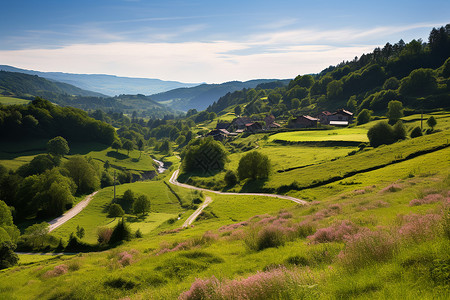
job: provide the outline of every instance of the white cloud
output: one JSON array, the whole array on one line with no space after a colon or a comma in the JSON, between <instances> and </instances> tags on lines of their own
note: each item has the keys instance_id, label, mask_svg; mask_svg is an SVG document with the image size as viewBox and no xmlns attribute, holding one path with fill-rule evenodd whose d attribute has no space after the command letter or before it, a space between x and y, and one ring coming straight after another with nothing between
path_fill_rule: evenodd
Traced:
<instances>
[{"instance_id":1,"label":"white cloud","mask_svg":"<svg viewBox=\"0 0 450 300\"><path fill-rule=\"evenodd\" d=\"M226 41L217 41L209 43L192 42L182 43L132 43L120 42L104 44L83 44L73 45L57 49L37 49L10 51L0 51L1 63L23 68L33 69L43 71L59 71L75 73L104 73L122 76L156 78L167 80L176 80L186 82L223 82L233 80L246 80L254 78L292 78L299 74L318 72L328 66L371 50L375 46L358 46L338 47L319 45L291 46L278 49L283 51L267 52L256 52L245 55L232 54L236 51L248 49L256 45Z\"/></svg>"}]
</instances>

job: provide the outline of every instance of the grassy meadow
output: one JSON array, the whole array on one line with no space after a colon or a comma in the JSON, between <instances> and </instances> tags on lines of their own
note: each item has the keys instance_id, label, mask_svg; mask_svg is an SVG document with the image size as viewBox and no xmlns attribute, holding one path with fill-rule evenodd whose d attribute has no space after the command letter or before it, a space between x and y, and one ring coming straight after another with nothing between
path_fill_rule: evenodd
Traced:
<instances>
[{"instance_id":1,"label":"grassy meadow","mask_svg":"<svg viewBox=\"0 0 450 300\"><path fill-rule=\"evenodd\" d=\"M341 128L343 129L323 130L310 130L287 132L275 134L270 136L269 140L273 141L280 140L278 141L299 142L317 142L336 141L349 142L368 142L367 134L367 130L362 128Z\"/></svg>"},{"instance_id":2,"label":"grassy meadow","mask_svg":"<svg viewBox=\"0 0 450 300\"><path fill-rule=\"evenodd\" d=\"M232 143L250 145L270 157L274 170L267 181L253 183L243 182L228 190L237 192L252 189L284 193L309 201L308 205L299 205L291 201L262 196L226 195L202 192L213 200L191 227L181 229L182 224L196 208L190 204L199 195L190 190L168 184L170 170L153 180L116 186L119 197L129 188L136 194L146 194L151 202L151 212L143 218L127 213L125 217L133 232L139 229L144 234L111 250L71 255L20 255L20 266L0 271L0 299L244 299L292 299L449 299L450 233L449 205L450 197L450 157L448 121L446 113L439 116L436 133L375 148L368 147L360 151L355 147L332 147L298 144L282 145L273 141L278 134L265 138L261 134L240 138ZM79 225L87 230L83 241L96 243L98 227L113 227L119 219L108 217L108 208L113 198L113 187L108 187L99 191L88 206L78 215L54 231L55 236L66 239ZM307 140L343 137L345 141L357 141L369 125L337 130L337 134L328 135L331 131L316 131ZM143 170L152 164L149 155L143 153L140 162L132 161L140 152L135 151L122 161L109 160L111 164L120 164L134 170ZM224 171L209 177L192 176L191 181L203 187L223 188ZM81 146L73 150L103 161L109 158L110 149L91 149ZM230 153L225 169L236 170L242 152ZM151 153L156 158L173 164L171 170L178 168L179 160L175 155L167 156ZM418 123L417 116L405 117L408 127ZM288 131L286 138L301 138L296 135Z\"/></svg>"},{"instance_id":3,"label":"grassy meadow","mask_svg":"<svg viewBox=\"0 0 450 300\"><path fill-rule=\"evenodd\" d=\"M27 100L13 97L1 96L0 97L0 104L5 105L22 105L27 104L31 101L29 100Z\"/></svg>"}]
</instances>

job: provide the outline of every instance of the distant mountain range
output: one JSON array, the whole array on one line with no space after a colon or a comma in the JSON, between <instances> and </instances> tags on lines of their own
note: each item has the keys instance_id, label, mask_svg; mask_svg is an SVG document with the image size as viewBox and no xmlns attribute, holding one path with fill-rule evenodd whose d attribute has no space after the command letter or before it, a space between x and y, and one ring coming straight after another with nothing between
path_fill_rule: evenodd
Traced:
<instances>
[{"instance_id":1,"label":"distant mountain range","mask_svg":"<svg viewBox=\"0 0 450 300\"><path fill-rule=\"evenodd\" d=\"M239 81L233 81L220 84L202 84L198 86L187 88L180 88L157 94L150 95L151 99L167 105L175 109L186 111L189 109L194 108L198 110L203 110L223 96L230 92L233 92L238 90L254 88L262 84L264 85L273 83L279 86L287 86L291 80L289 79L284 80L272 79L258 79L243 82Z\"/></svg>"},{"instance_id":2,"label":"distant mountain range","mask_svg":"<svg viewBox=\"0 0 450 300\"><path fill-rule=\"evenodd\" d=\"M124 94L143 94L147 95L159 93L182 87L191 87L199 85L198 83L183 83L175 81L165 81L157 79L140 78L120 77L112 75L92 74L76 74L56 72L44 72L21 69L5 65L0 65L0 70L11 72L25 73L31 75L36 75L50 80L57 81L73 85L85 90L95 91L108 96L114 96Z\"/></svg>"},{"instance_id":3,"label":"distant mountain range","mask_svg":"<svg viewBox=\"0 0 450 300\"><path fill-rule=\"evenodd\" d=\"M184 111L191 109L203 110L226 94L240 90L254 88L258 86L287 86L291 79L282 80L274 79L259 79L242 82L234 81L218 84L191 84L172 81L164 81L156 79L117 77L112 75L100 75L74 74L55 72L44 72L21 69L5 65L0 65L0 71L3 75L3 89L3 93L6 91L17 96L28 98L32 96L39 96L63 105L68 105L83 108L99 108L113 99L118 101L122 105L129 106L134 108L145 109L144 102L148 105L150 100L158 102L169 108ZM104 98L104 100L98 99L81 99L84 97L93 97ZM68 99L68 96L80 96L75 98ZM129 95L138 95L139 97L133 97ZM125 100L131 100L132 104Z\"/></svg>"}]
</instances>

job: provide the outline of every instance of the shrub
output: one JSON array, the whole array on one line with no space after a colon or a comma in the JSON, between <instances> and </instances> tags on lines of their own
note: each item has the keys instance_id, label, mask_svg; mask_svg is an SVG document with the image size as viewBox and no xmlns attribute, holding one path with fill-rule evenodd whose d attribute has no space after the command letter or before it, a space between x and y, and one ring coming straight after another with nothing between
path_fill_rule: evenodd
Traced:
<instances>
[{"instance_id":1,"label":"shrub","mask_svg":"<svg viewBox=\"0 0 450 300\"><path fill-rule=\"evenodd\" d=\"M238 179L236 175L236 173L230 170L226 172L224 179L226 184L231 187L232 186L236 185L238 181Z\"/></svg>"},{"instance_id":2,"label":"shrub","mask_svg":"<svg viewBox=\"0 0 450 300\"><path fill-rule=\"evenodd\" d=\"M398 121L397 121L393 127L393 131L394 139L397 140L404 140L406 137L407 136L406 129L402 121L400 120Z\"/></svg>"},{"instance_id":3,"label":"shrub","mask_svg":"<svg viewBox=\"0 0 450 300\"><path fill-rule=\"evenodd\" d=\"M410 137L413 138L419 137L423 135L422 132L421 128L418 126L414 128L413 129L410 134Z\"/></svg>"},{"instance_id":4,"label":"shrub","mask_svg":"<svg viewBox=\"0 0 450 300\"><path fill-rule=\"evenodd\" d=\"M421 199L414 199L409 202L409 206L416 206L438 202L444 199L444 198L442 195L438 194L430 194Z\"/></svg>"},{"instance_id":5,"label":"shrub","mask_svg":"<svg viewBox=\"0 0 450 300\"><path fill-rule=\"evenodd\" d=\"M347 268L355 270L373 263L385 261L393 257L394 254L397 247L396 239L388 233L383 231L376 231L364 230L355 234L345 237L346 243L345 247L338 256L338 260Z\"/></svg>"},{"instance_id":6,"label":"shrub","mask_svg":"<svg viewBox=\"0 0 450 300\"><path fill-rule=\"evenodd\" d=\"M13 243L9 241L4 241L0 243L0 270L6 268L12 267L12 266L16 265L19 259L17 254L14 251L16 247L17 246Z\"/></svg>"},{"instance_id":7,"label":"shrub","mask_svg":"<svg viewBox=\"0 0 450 300\"><path fill-rule=\"evenodd\" d=\"M414 242L416 243L425 241L434 238L438 233L438 225L441 221L441 216L436 214L432 214L420 215L413 214L411 215L403 216L400 220L402 224L398 230L400 237L407 242Z\"/></svg>"},{"instance_id":8,"label":"shrub","mask_svg":"<svg viewBox=\"0 0 450 300\"><path fill-rule=\"evenodd\" d=\"M55 266L53 270L50 270L43 274L44 279L45 278L49 278L56 277L66 274L68 271L68 266L64 264L60 264L62 265Z\"/></svg>"},{"instance_id":9,"label":"shrub","mask_svg":"<svg viewBox=\"0 0 450 300\"><path fill-rule=\"evenodd\" d=\"M371 147L377 147L384 144L391 144L395 141L393 128L386 122L383 121L376 124L368 130L367 136L368 136L370 143Z\"/></svg>"},{"instance_id":10,"label":"shrub","mask_svg":"<svg viewBox=\"0 0 450 300\"><path fill-rule=\"evenodd\" d=\"M113 205L112 203L109 209L109 213L108 216L111 217L122 217L125 213L120 204L114 203Z\"/></svg>"},{"instance_id":11,"label":"shrub","mask_svg":"<svg viewBox=\"0 0 450 300\"><path fill-rule=\"evenodd\" d=\"M358 114L357 119L357 124L359 125L364 124L369 122L371 118L371 111L367 109L364 109Z\"/></svg>"},{"instance_id":12,"label":"shrub","mask_svg":"<svg viewBox=\"0 0 450 300\"><path fill-rule=\"evenodd\" d=\"M347 236L357 233L360 229L353 223L350 221L347 220L336 223L329 227L319 229L314 234L307 237L312 243L321 243L337 241L341 241Z\"/></svg>"},{"instance_id":13,"label":"shrub","mask_svg":"<svg viewBox=\"0 0 450 300\"><path fill-rule=\"evenodd\" d=\"M97 229L97 241L101 244L108 244L110 240L113 230L114 229L106 227L102 227Z\"/></svg>"}]
</instances>

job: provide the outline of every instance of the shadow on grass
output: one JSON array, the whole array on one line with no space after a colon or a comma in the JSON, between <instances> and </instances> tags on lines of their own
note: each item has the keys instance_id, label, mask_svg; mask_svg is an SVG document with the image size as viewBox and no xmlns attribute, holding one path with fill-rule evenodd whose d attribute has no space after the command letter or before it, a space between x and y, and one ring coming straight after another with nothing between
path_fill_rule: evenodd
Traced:
<instances>
[{"instance_id":1,"label":"shadow on grass","mask_svg":"<svg viewBox=\"0 0 450 300\"><path fill-rule=\"evenodd\" d=\"M112 151L108 151L106 155L109 157L111 157L119 160L123 160L129 158L129 156L118 152Z\"/></svg>"},{"instance_id":2,"label":"shadow on grass","mask_svg":"<svg viewBox=\"0 0 450 300\"><path fill-rule=\"evenodd\" d=\"M101 151L106 149L110 146L98 143L85 143L69 142L70 152L70 154L76 154L85 155L92 151Z\"/></svg>"},{"instance_id":3,"label":"shadow on grass","mask_svg":"<svg viewBox=\"0 0 450 300\"><path fill-rule=\"evenodd\" d=\"M264 187L264 183L268 180L264 179L265 180L260 179L258 180L249 180L246 182L245 183L240 191L240 192L245 193L254 193L263 192L264 190L263 185Z\"/></svg>"}]
</instances>

